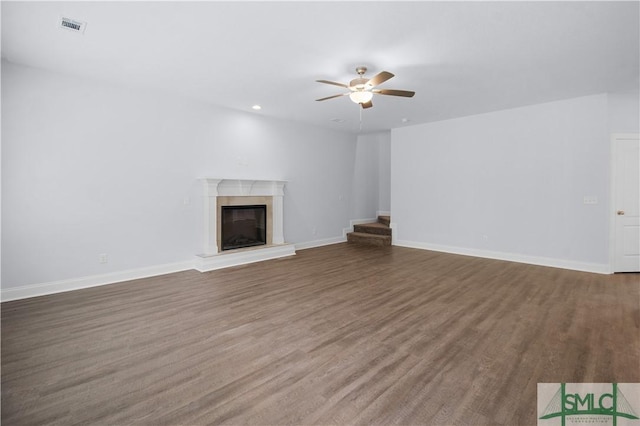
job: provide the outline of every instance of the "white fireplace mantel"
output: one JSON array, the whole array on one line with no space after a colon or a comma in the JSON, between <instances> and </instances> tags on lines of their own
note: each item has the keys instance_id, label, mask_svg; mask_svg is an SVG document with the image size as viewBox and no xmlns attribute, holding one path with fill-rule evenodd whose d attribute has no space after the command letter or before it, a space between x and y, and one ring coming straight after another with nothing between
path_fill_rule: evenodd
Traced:
<instances>
[{"instance_id":1,"label":"white fireplace mantel","mask_svg":"<svg viewBox=\"0 0 640 426\"><path fill-rule=\"evenodd\" d=\"M284 187L287 181L265 180L249 180L227 179L201 178L205 185L205 196L211 197L212 196L278 196L282 197L284 194Z\"/></svg>"},{"instance_id":2,"label":"white fireplace mantel","mask_svg":"<svg viewBox=\"0 0 640 426\"><path fill-rule=\"evenodd\" d=\"M285 181L273 180L242 180L236 179L202 178L204 190L204 218L203 253L198 255L196 259L196 269L202 272L232 266L264 260L293 255L295 254L295 247L291 244L285 244L283 230L283 201ZM267 246L221 252L218 247L217 224L218 219L217 202L217 197L270 197L272 201L271 205L272 229L271 244Z\"/></svg>"}]
</instances>

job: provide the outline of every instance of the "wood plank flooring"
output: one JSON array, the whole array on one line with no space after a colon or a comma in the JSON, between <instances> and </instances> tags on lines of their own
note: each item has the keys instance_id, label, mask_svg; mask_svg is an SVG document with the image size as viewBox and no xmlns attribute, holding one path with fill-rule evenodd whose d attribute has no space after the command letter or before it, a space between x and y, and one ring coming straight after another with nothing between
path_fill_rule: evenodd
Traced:
<instances>
[{"instance_id":1,"label":"wood plank flooring","mask_svg":"<svg viewBox=\"0 0 640 426\"><path fill-rule=\"evenodd\" d=\"M278 424L316 424L535 425L537 382L640 382L640 286L638 274L600 275L396 247L379 248L340 244L301 251L294 257L204 273L192 271L2 304L2 425L79 424L121 425Z\"/></svg>"}]
</instances>

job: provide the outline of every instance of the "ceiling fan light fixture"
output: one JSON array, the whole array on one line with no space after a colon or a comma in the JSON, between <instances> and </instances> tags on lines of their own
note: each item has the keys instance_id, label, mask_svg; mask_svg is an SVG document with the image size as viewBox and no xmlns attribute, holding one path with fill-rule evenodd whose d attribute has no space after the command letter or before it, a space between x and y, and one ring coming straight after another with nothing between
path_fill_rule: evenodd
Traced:
<instances>
[{"instance_id":1,"label":"ceiling fan light fixture","mask_svg":"<svg viewBox=\"0 0 640 426\"><path fill-rule=\"evenodd\" d=\"M358 67L356 70L358 77L350 81L348 85L343 83L326 80L316 80L317 82L342 87L349 90L348 92L316 99L316 101L324 101L349 95L352 102L360 105L363 109L367 109L373 107L372 100L374 94L407 97L409 98L414 96L415 92L406 90L384 89L377 89L376 87L394 77L394 74L387 71L382 71L369 79L363 77L368 68L365 67Z\"/></svg>"},{"instance_id":2,"label":"ceiling fan light fixture","mask_svg":"<svg viewBox=\"0 0 640 426\"><path fill-rule=\"evenodd\" d=\"M360 104L370 102L373 96L373 93L368 91L355 91L351 93L350 92L349 96L351 100L355 103Z\"/></svg>"}]
</instances>

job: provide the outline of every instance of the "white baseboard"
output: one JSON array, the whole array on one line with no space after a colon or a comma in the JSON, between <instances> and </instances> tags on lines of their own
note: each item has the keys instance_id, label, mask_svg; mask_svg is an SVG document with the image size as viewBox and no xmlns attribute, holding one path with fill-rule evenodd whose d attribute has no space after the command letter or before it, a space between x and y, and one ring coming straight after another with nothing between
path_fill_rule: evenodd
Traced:
<instances>
[{"instance_id":1,"label":"white baseboard","mask_svg":"<svg viewBox=\"0 0 640 426\"><path fill-rule=\"evenodd\" d=\"M273 246L250 250L234 252L234 251L212 255L200 255L195 258L195 269L200 272L206 272L229 267L236 266L268 260L291 256L295 255L296 247L292 244L281 244Z\"/></svg>"},{"instance_id":2,"label":"white baseboard","mask_svg":"<svg viewBox=\"0 0 640 426\"><path fill-rule=\"evenodd\" d=\"M392 240L391 244L393 245L397 245L397 232L398 234L397 224L393 222L390 222L389 228L390 226L392 233Z\"/></svg>"},{"instance_id":3,"label":"white baseboard","mask_svg":"<svg viewBox=\"0 0 640 426\"><path fill-rule=\"evenodd\" d=\"M398 246L428 250L469 256L492 259L523 263L541 266L565 269L602 274L610 274L611 272L608 264L602 264L574 261L517 254L477 249L456 247L403 240L395 240L392 244Z\"/></svg>"},{"instance_id":4,"label":"white baseboard","mask_svg":"<svg viewBox=\"0 0 640 426\"><path fill-rule=\"evenodd\" d=\"M38 284L16 287L3 288L0 293L0 298L2 302L52 294L110 284L195 269L201 272L265 260L294 255L296 249L301 250L345 242L347 237L343 236L295 244L287 244L275 247L270 253L262 253L257 257L256 252L249 251L230 256L226 255L200 258L200 265L193 261L187 261L104 274ZM402 240L395 240L393 245L448 253L508 261L601 274L611 274L609 265L523 255L508 253L440 245ZM372 219L351 220L351 228L355 224L368 222Z\"/></svg>"},{"instance_id":5,"label":"white baseboard","mask_svg":"<svg viewBox=\"0 0 640 426\"><path fill-rule=\"evenodd\" d=\"M391 216L391 212L389 211L377 211L376 216Z\"/></svg>"},{"instance_id":6,"label":"white baseboard","mask_svg":"<svg viewBox=\"0 0 640 426\"><path fill-rule=\"evenodd\" d=\"M0 298L2 302L52 294L93 287L178 272L194 269L202 272L266 260L295 255L295 246L291 244L284 244L265 249L224 254L217 256L199 256L194 260L123 271L38 284L16 287L3 288L0 293Z\"/></svg>"},{"instance_id":7,"label":"white baseboard","mask_svg":"<svg viewBox=\"0 0 640 426\"><path fill-rule=\"evenodd\" d=\"M260 253L256 250L208 257L198 257L196 261L187 261L111 273L17 287L2 288L0 295L0 300L4 302L104 285L195 269L201 272L265 260L295 255L295 250L301 250L346 242L346 234L350 230L345 228L343 236L294 244L289 244L273 247L270 252ZM522 263L602 274L611 274L609 265L540 257L449 246L403 240L394 240L392 245L463 255ZM350 221L352 231L354 224L371 222L373 219L357 219Z\"/></svg>"},{"instance_id":8,"label":"white baseboard","mask_svg":"<svg viewBox=\"0 0 640 426\"><path fill-rule=\"evenodd\" d=\"M340 237L334 237L326 239L310 241L309 242L297 243L295 245L297 250L301 250L330 245L346 242L347 241L345 235Z\"/></svg>"},{"instance_id":9,"label":"white baseboard","mask_svg":"<svg viewBox=\"0 0 640 426\"><path fill-rule=\"evenodd\" d=\"M2 302L52 294L57 293L110 284L137 279L145 278L188 270L193 269L194 265L193 261L181 262L154 266L111 273L56 281L45 283L15 287L3 288L0 293Z\"/></svg>"},{"instance_id":10,"label":"white baseboard","mask_svg":"<svg viewBox=\"0 0 640 426\"><path fill-rule=\"evenodd\" d=\"M354 231L354 225L368 223L376 222L378 218L364 218L360 219L353 219L349 221L349 227L343 228L342 237L334 237L326 239L311 241L310 242L296 243L296 249L302 250L312 248L335 244L341 243L347 241L347 234Z\"/></svg>"}]
</instances>

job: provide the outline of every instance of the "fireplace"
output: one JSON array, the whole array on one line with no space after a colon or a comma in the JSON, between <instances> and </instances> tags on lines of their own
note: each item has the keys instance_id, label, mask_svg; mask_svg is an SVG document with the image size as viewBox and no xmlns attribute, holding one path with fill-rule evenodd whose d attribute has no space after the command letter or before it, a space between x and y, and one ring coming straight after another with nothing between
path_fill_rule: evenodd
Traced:
<instances>
[{"instance_id":1,"label":"fireplace","mask_svg":"<svg viewBox=\"0 0 640 426\"><path fill-rule=\"evenodd\" d=\"M203 205L203 251L196 256L196 269L201 272L266 260L295 255L295 245L285 242L284 237L283 205L284 187L286 182L273 180L250 180L202 178L204 192ZM233 227L223 226L223 216L227 215L227 207L236 212L234 221L234 213L229 213ZM252 231L245 230L250 224L253 229ZM261 208L257 211L251 211L257 207ZM235 224L240 228L234 230ZM240 235L232 238L231 235Z\"/></svg>"},{"instance_id":2,"label":"fireplace","mask_svg":"<svg viewBox=\"0 0 640 426\"><path fill-rule=\"evenodd\" d=\"M267 212L267 205L245 205L237 206L221 206L221 247L222 251L262 245L266 245L267 241L267 228L266 224Z\"/></svg>"}]
</instances>

